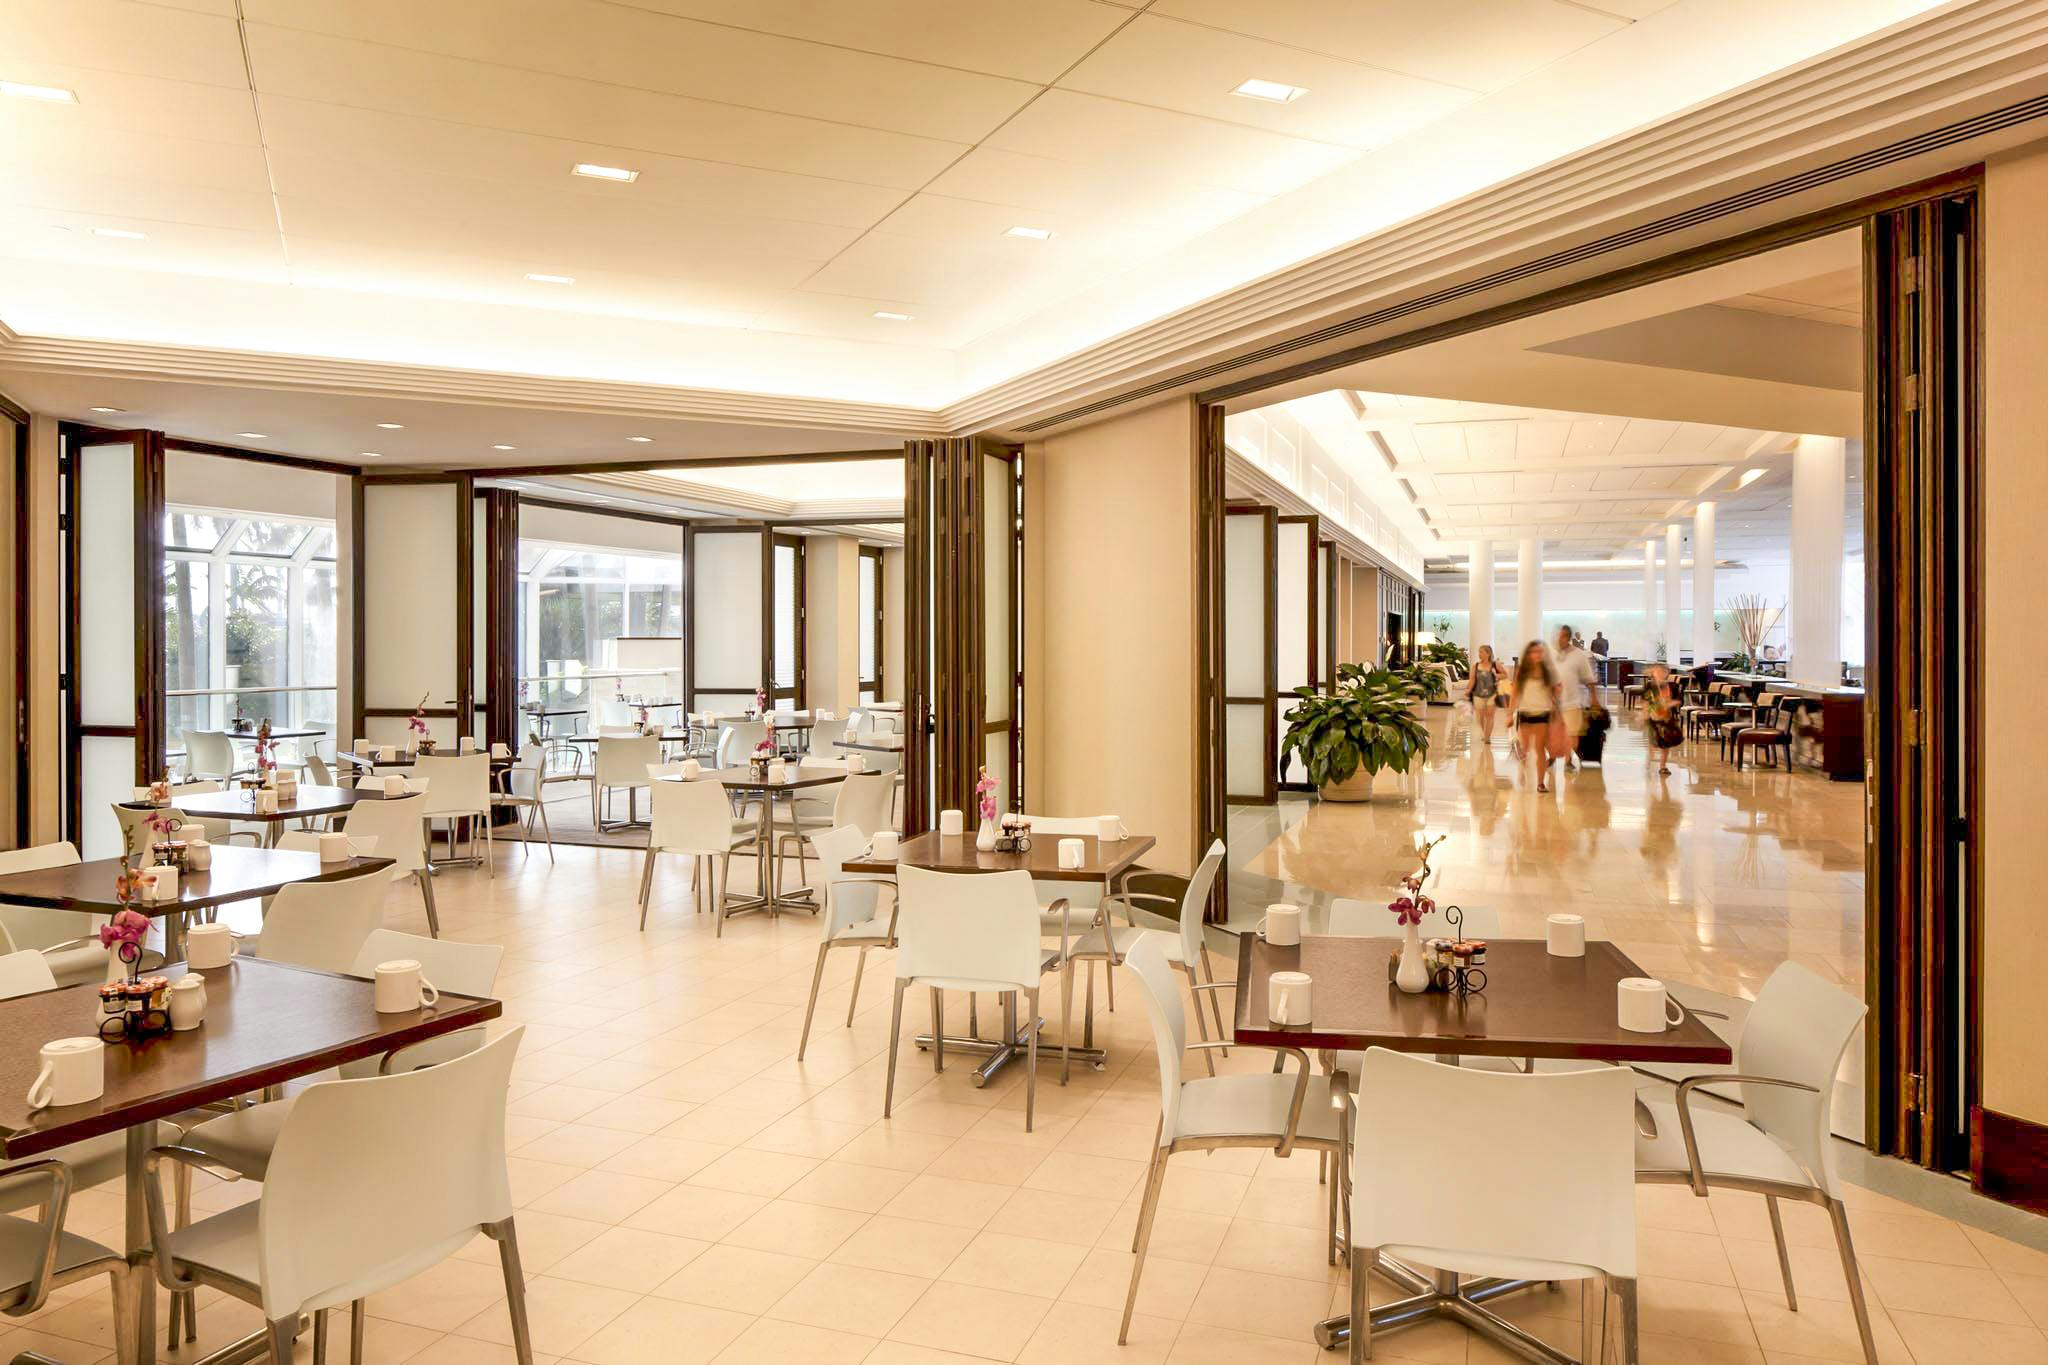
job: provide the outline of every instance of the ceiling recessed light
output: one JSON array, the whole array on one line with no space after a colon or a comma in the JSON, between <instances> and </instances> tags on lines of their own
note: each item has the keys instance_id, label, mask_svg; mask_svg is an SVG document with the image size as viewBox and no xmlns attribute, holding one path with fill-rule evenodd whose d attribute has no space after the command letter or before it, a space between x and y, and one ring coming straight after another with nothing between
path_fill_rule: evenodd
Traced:
<instances>
[{"instance_id":1,"label":"ceiling recessed light","mask_svg":"<svg viewBox=\"0 0 2048 1365\"><path fill-rule=\"evenodd\" d=\"M571 170L573 175L622 183L630 183L638 179L639 170L591 163L576 163Z\"/></svg>"},{"instance_id":2,"label":"ceiling recessed light","mask_svg":"<svg viewBox=\"0 0 2048 1365\"><path fill-rule=\"evenodd\" d=\"M359 458L368 459L378 459L383 458L382 453L376 452L365 451L359 453Z\"/></svg>"},{"instance_id":3,"label":"ceiling recessed light","mask_svg":"<svg viewBox=\"0 0 2048 1365\"><path fill-rule=\"evenodd\" d=\"M575 281L574 277L555 274L529 272L524 277L527 281L547 284L564 285L572 285Z\"/></svg>"},{"instance_id":4,"label":"ceiling recessed light","mask_svg":"<svg viewBox=\"0 0 2048 1365\"><path fill-rule=\"evenodd\" d=\"M642 435L632 435L627 438L629 441L637 443L650 443L655 439L650 436Z\"/></svg>"},{"instance_id":5,"label":"ceiling recessed light","mask_svg":"<svg viewBox=\"0 0 2048 1365\"><path fill-rule=\"evenodd\" d=\"M0 80L0 95L11 97L58 103L78 103L75 91L66 88Z\"/></svg>"},{"instance_id":6,"label":"ceiling recessed light","mask_svg":"<svg viewBox=\"0 0 2048 1365\"><path fill-rule=\"evenodd\" d=\"M1005 235L1009 236L1034 240L1048 240L1053 234L1050 229L1020 225L1008 228Z\"/></svg>"},{"instance_id":7,"label":"ceiling recessed light","mask_svg":"<svg viewBox=\"0 0 2048 1365\"><path fill-rule=\"evenodd\" d=\"M118 407L104 406L94 406L89 409L91 412L103 414L118 414L127 411Z\"/></svg>"},{"instance_id":8,"label":"ceiling recessed light","mask_svg":"<svg viewBox=\"0 0 2048 1365\"><path fill-rule=\"evenodd\" d=\"M907 321L912 320L912 315L899 312L884 310L878 310L871 315L876 319L893 321Z\"/></svg>"},{"instance_id":9,"label":"ceiling recessed light","mask_svg":"<svg viewBox=\"0 0 2048 1365\"><path fill-rule=\"evenodd\" d=\"M375 424L378 428L388 430L398 430L403 429L403 424L392 422L380 422Z\"/></svg>"},{"instance_id":10,"label":"ceiling recessed light","mask_svg":"<svg viewBox=\"0 0 2048 1365\"><path fill-rule=\"evenodd\" d=\"M242 432L237 433L238 439L261 440L268 439L267 434L254 432Z\"/></svg>"},{"instance_id":11,"label":"ceiling recessed light","mask_svg":"<svg viewBox=\"0 0 2048 1365\"><path fill-rule=\"evenodd\" d=\"M1248 98L1277 103L1289 103L1308 93L1306 88L1268 80L1255 78L1244 81L1230 93Z\"/></svg>"},{"instance_id":12,"label":"ceiling recessed light","mask_svg":"<svg viewBox=\"0 0 2048 1365\"><path fill-rule=\"evenodd\" d=\"M134 230L100 227L96 227L91 230L95 236L128 240L143 240L147 237L146 233Z\"/></svg>"},{"instance_id":13,"label":"ceiling recessed light","mask_svg":"<svg viewBox=\"0 0 2048 1365\"><path fill-rule=\"evenodd\" d=\"M499 451L511 451L516 449L515 446L507 444L493 444L492 449Z\"/></svg>"},{"instance_id":14,"label":"ceiling recessed light","mask_svg":"<svg viewBox=\"0 0 2048 1365\"><path fill-rule=\"evenodd\" d=\"M1760 468L1754 468L1743 473L1738 480L1737 488L1745 488L1763 476L1766 471Z\"/></svg>"}]
</instances>

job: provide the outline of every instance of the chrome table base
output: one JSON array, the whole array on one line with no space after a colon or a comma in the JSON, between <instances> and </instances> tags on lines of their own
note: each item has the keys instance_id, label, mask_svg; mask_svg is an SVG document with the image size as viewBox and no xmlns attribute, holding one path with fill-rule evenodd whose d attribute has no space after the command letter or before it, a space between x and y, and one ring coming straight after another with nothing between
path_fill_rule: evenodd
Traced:
<instances>
[{"instance_id":1,"label":"chrome table base","mask_svg":"<svg viewBox=\"0 0 2048 1365\"><path fill-rule=\"evenodd\" d=\"M1577 1360L1486 1309L1483 1304L1505 1295L1543 1287L1541 1282L1486 1277L1465 1279L1452 1272L1423 1273L1382 1255L1375 1260L1374 1272L1409 1292L1409 1297L1371 1307L1373 1335L1390 1332L1439 1318L1448 1318L1515 1354L1543 1365L1574 1365ZM1347 1345L1352 1334L1349 1314L1329 1318L1314 1326L1316 1344L1329 1351Z\"/></svg>"}]
</instances>

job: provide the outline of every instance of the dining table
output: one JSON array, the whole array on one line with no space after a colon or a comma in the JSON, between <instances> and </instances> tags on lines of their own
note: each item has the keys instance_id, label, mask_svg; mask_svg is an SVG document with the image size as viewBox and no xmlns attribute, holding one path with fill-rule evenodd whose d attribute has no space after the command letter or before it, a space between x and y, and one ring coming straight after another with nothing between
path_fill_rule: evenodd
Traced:
<instances>
[{"instance_id":1,"label":"dining table","mask_svg":"<svg viewBox=\"0 0 2048 1365\"><path fill-rule=\"evenodd\" d=\"M875 857L872 847L842 865L849 872L892 875L905 866L960 875L1023 871L1035 882L1102 884L1104 917L1117 881L1136 868L1139 861L1157 842L1153 836L1128 834L1122 839L1105 841L1092 836L1036 835L1023 850L980 849L973 834L947 835L932 830L900 840L896 858ZM970 1078L975 1088L982 1088L1007 1065L1027 1059L1029 1039L1035 1030L1042 1039L1044 1019L1028 1019L1018 1025L1012 1016L1001 1038L985 1039L972 1024L967 1036L944 1035L944 1047L983 1057ZM1078 1060L1098 1070L1105 1068L1109 1054L1086 1037L1081 1045L1063 1048L1065 1060ZM1079 864L1062 866L1058 845L1070 839L1082 845ZM934 1034L918 1034L914 1041L922 1051L935 1045ZM1077 937L1095 924L1092 916L1075 926Z\"/></svg>"},{"instance_id":2,"label":"dining table","mask_svg":"<svg viewBox=\"0 0 2048 1365\"><path fill-rule=\"evenodd\" d=\"M883 754L901 754L905 746L901 735L870 734L864 737L852 740L842 739L833 741L835 748Z\"/></svg>"},{"instance_id":3,"label":"dining table","mask_svg":"<svg viewBox=\"0 0 2048 1365\"><path fill-rule=\"evenodd\" d=\"M116 893L116 878L133 864L129 858L108 858L0 875L0 901L107 917L129 908L161 922L166 960L181 958L184 922L189 915L234 902L272 896L289 884L338 880L392 864L387 858L357 856L324 862L317 853L221 844L212 846L210 868L180 873L177 897L123 904Z\"/></svg>"},{"instance_id":4,"label":"dining table","mask_svg":"<svg viewBox=\"0 0 2048 1365\"><path fill-rule=\"evenodd\" d=\"M501 1002L442 991L434 1005L397 1013L378 1013L371 980L240 956L223 967L203 970L209 1004L198 1028L105 1043L105 1093L90 1102L31 1110L25 1099L45 1042L96 1035L102 1015L97 986L80 985L0 1000L0 1157L10 1162L48 1155L75 1142L125 1132L125 1253L146 1287L134 1297L136 1359L119 1365L153 1365L157 1354L156 1285L151 1261L143 1164L155 1144L156 1122L480 1024L501 1016ZM227 1353L233 1359L263 1359L260 1331ZM174 979L196 970L176 961L156 973Z\"/></svg>"},{"instance_id":5,"label":"dining table","mask_svg":"<svg viewBox=\"0 0 2048 1365\"><path fill-rule=\"evenodd\" d=\"M188 817L262 823L265 827L265 847L275 847L288 822L314 819L334 815L345 815L358 802L386 799L383 791L353 787L325 786L300 783L289 798L280 792L276 811L265 812L255 809L257 789L225 789L219 792L181 794L174 799L175 808Z\"/></svg>"},{"instance_id":6,"label":"dining table","mask_svg":"<svg viewBox=\"0 0 2048 1365\"><path fill-rule=\"evenodd\" d=\"M730 793L754 797L757 808L757 894L751 897L729 898L720 910L728 916L763 913L773 916L796 912L815 914L820 907L808 886L786 893L781 890L775 809L780 798L790 797L792 814L789 829L795 829L793 797L799 792L819 790L845 781L848 772L843 767L782 763L778 777L758 774L751 764L733 768L703 770L693 781L717 781ZM669 783L687 780L677 773L658 779Z\"/></svg>"},{"instance_id":7,"label":"dining table","mask_svg":"<svg viewBox=\"0 0 2048 1365\"><path fill-rule=\"evenodd\" d=\"M1484 991L1406 993L1392 983L1389 964L1401 940L1383 937L1304 935L1297 945L1277 945L1250 931L1240 934L1234 1036L1240 1044L1319 1052L1342 1104L1356 1103L1348 1079L1337 1070L1337 1053L1379 1047L1431 1056L1454 1065L1461 1056L1608 1064L1726 1065L1733 1060L1730 1046L1681 1003L1682 1021L1660 1033L1630 1032L1618 1023L1617 985L1622 979L1649 975L1612 941L1587 941L1582 957L1552 956L1543 940L1492 939L1487 945ZM1440 1318L1451 1319L1518 1356L1548 1365L1572 1365L1572 1357L1487 1308L1492 1301L1538 1287L1535 1282L1501 1277L1471 1277L1407 1264L1381 1254L1373 1267L1407 1295L1371 1309L1373 1337ZM1311 979L1310 1020L1304 1024L1278 1023L1270 1017L1268 983L1274 972L1303 972ZM1349 1314L1323 1320L1314 1328L1316 1342L1330 1350L1350 1340Z\"/></svg>"}]
</instances>

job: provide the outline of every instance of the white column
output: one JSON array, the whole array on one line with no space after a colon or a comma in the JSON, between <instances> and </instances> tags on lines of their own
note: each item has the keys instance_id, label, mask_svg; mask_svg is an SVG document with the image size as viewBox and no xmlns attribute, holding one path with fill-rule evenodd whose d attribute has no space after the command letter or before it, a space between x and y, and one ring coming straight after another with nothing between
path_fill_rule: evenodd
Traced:
<instances>
[{"instance_id":1,"label":"white column","mask_svg":"<svg viewBox=\"0 0 2048 1365\"><path fill-rule=\"evenodd\" d=\"M1542 590L1541 539L1534 537L1523 537L1519 543L1518 580L1519 614L1519 629L1514 651L1518 655L1526 643L1541 638L1542 630L1541 609Z\"/></svg>"},{"instance_id":2,"label":"white column","mask_svg":"<svg viewBox=\"0 0 2048 1365\"><path fill-rule=\"evenodd\" d=\"M1681 651L1681 587L1682 535L1680 526L1674 523L1667 526L1666 539L1665 582L1666 601L1664 639L1667 649L1666 659L1675 670L1679 666Z\"/></svg>"},{"instance_id":3,"label":"white column","mask_svg":"<svg viewBox=\"0 0 2048 1365\"><path fill-rule=\"evenodd\" d=\"M1793 455L1792 560L1789 678L1808 686L1839 686L1841 677L1841 600L1844 547L1846 441L1837 437L1799 436Z\"/></svg>"},{"instance_id":4,"label":"white column","mask_svg":"<svg viewBox=\"0 0 2048 1365\"><path fill-rule=\"evenodd\" d=\"M1493 587L1494 583L1493 548L1490 540L1473 541L1468 565L1468 649L1475 656L1480 646L1493 646Z\"/></svg>"},{"instance_id":5,"label":"white column","mask_svg":"<svg viewBox=\"0 0 2048 1365\"><path fill-rule=\"evenodd\" d=\"M1715 656L1717 643L1714 625L1716 503L1701 502L1695 512L1693 559L1693 651L1696 664L1711 662Z\"/></svg>"},{"instance_id":6,"label":"white column","mask_svg":"<svg viewBox=\"0 0 2048 1365\"><path fill-rule=\"evenodd\" d=\"M1643 630L1644 634L1641 658L1647 660L1654 657L1656 644L1661 638L1658 616L1657 575L1657 541L1650 537L1643 544L1644 594Z\"/></svg>"}]
</instances>

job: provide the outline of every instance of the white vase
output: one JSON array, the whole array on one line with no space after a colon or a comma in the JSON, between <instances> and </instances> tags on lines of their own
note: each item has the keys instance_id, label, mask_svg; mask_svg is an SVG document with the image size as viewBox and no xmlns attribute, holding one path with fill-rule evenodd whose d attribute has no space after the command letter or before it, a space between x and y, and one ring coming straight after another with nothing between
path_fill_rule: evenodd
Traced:
<instances>
[{"instance_id":1,"label":"white vase","mask_svg":"<svg viewBox=\"0 0 2048 1365\"><path fill-rule=\"evenodd\" d=\"M985 820L980 823L976 838L976 846L978 850L987 851L994 849L997 841L997 830L995 822Z\"/></svg>"},{"instance_id":2,"label":"white vase","mask_svg":"<svg viewBox=\"0 0 2048 1365\"><path fill-rule=\"evenodd\" d=\"M1405 928L1400 961L1396 974L1395 983L1402 992L1412 994L1424 993L1428 989L1429 975L1417 923L1408 923Z\"/></svg>"}]
</instances>

